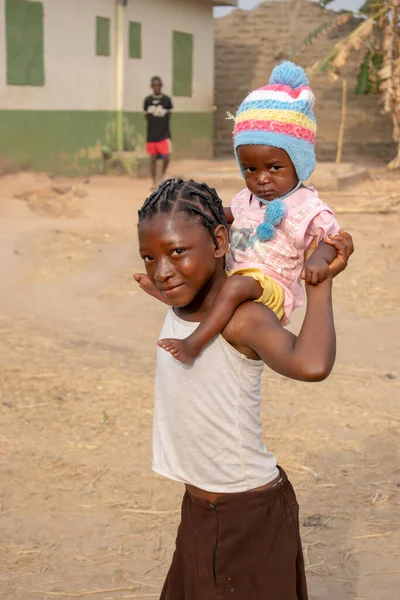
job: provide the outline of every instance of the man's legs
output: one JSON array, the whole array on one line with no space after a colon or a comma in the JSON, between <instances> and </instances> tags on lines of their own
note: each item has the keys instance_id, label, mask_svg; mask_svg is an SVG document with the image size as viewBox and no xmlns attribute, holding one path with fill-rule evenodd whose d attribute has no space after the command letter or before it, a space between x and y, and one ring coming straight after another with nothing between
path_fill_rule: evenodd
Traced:
<instances>
[{"instance_id":1,"label":"man's legs","mask_svg":"<svg viewBox=\"0 0 400 600\"><path fill-rule=\"evenodd\" d=\"M158 156L156 155L151 155L150 170L152 182L152 188L154 191L157 187L157 162Z\"/></svg>"},{"instance_id":2,"label":"man's legs","mask_svg":"<svg viewBox=\"0 0 400 600\"><path fill-rule=\"evenodd\" d=\"M162 174L163 180L165 179L165 175L167 170L170 163L170 154L163 156Z\"/></svg>"},{"instance_id":3,"label":"man's legs","mask_svg":"<svg viewBox=\"0 0 400 600\"><path fill-rule=\"evenodd\" d=\"M152 189L157 189L157 160L160 159L163 161L162 166L162 180L164 180L167 169L170 163L170 158L172 146L171 147L171 140L167 139L160 142L147 142L147 152L150 157L150 171L152 182Z\"/></svg>"},{"instance_id":4,"label":"man's legs","mask_svg":"<svg viewBox=\"0 0 400 600\"><path fill-rule=\"evenodd\" d=\"M152 189L155 190L157 186L157 179L156 175L157 171L157 160L158 158L157 143L151 142L147 142L146 147L146 151L150 158L150 172L152 183Z\"/></svg>"},{"instance_id":5,"label":"man's legs","mask_svg":"<svg viewBox=\"0 0 400 600\"><path fill-rule=\"evenodd\" d=\"M162 168L162 180L164 180L166 172L170 163L171 158L172 146L170 139L166 139L159 143L159 149L160 157L163 161Z\"/></svg>"}]
</instances>

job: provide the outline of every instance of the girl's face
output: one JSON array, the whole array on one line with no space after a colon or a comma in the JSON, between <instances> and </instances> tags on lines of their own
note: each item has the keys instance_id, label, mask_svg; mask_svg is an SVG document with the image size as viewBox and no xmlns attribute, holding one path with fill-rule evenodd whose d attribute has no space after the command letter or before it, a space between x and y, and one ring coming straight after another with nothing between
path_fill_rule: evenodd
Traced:
<instances>
[{"instance_id":1,"label":"girl's face","mask_svg":"<svg viewBox=\"0 0 400 600\"><path fill-rule=\"evenodd\" d=\"M245 145L238 147L237 154L243 170L247 187L254 195L267 201L271 201L287 194L296 186L299 181L293 164L288 154L282 149L269 146L257 145Z\"/></svg>"},{"instance_id":2,"label":"girl's face","mask_svg":"<svg viewBox=\"0 0 400 600\"><path fill-rule=\"evenodd\" d=\"M172 215L164 214L158 214L142 220L139 225L139 248L140 254L144 261L148 277L161 292L170 306L179 307L189 306L201 293L204 297L212 290L214 282L224 276L223 261L228 245L228 236L225 226L219 225L214 229L218 245L217 248L208 230L195 218L188 216L183 212L179 212Z\"/></svg>"}]
</instances>

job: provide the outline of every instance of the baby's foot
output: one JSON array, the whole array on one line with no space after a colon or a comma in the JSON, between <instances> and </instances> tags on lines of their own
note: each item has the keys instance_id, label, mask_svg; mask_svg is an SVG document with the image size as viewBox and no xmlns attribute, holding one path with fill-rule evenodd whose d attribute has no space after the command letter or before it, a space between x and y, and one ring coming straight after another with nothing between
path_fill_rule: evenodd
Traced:
<instances>
[{"instance_id":1,"label":"baby's foot","mask_svg":"<svg viewBox=\"0 0 400 600\"><path fill-rule=\"evenodd\" d=\"M174 358L178 360L184 364L191 364L194 360L199 354L201 349L195 346L187 339L182 340L178 339L171 339L167 338L158 341L158 345L166 351L171 353Z\"/></svg>"}]
</instances>

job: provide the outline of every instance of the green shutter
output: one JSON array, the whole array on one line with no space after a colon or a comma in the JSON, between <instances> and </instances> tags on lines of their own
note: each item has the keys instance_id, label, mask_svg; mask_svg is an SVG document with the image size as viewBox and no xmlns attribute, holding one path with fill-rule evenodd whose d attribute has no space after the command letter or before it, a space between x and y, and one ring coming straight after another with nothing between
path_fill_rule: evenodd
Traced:
<instances>
[{"instance_id":1,"label":"green shutter","mask_svg":"<svg viewBox=\"0 0 400 600\"><path fill-rule=\"evenodd\" d=\"M192 97L193 65L193 35L191 34L173 31L173 96Z\"/></svg>"},{"instance_id":2,"label":"green shutter","mask_svg":"<svg viewBox=\"0 0 400 600\"><path fill-rule=\"evenodd\" d=\"M7 85L33 86L44 86L45 82L44 65L44 12L42 3L23 0L6 0L5 7L6 44L7 64Z\"/></svg>"},{"instance_id":3,"label":"green shutter","mask_svg":"<svg viewBox=\"0 0 400 600\"><path fill-rule=\"evenodd\" d=\"M96 56L110 56L110 19L103 17L96 17Z\"/></svg>"},{"instance_id":4,"label":"green shutter","mask_svg":"<svg viewBox=\"0 0 400 600\"><path fill-rule=\"evenodd\" d=\"M141 23L135 22L129 22L129 58L138 59L142 58L142 51L141 28Z\"/></svg>"}]
</instances>

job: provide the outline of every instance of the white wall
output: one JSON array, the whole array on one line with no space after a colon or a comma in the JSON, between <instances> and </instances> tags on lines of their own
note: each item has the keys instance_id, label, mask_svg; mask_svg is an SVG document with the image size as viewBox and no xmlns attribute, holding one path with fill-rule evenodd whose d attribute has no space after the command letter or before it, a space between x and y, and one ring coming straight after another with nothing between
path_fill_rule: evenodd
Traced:
<instances>
[{"instance_id":1,"label":"white wall","mask_svg":"<svg viewBox=\"0 0 400 600\"><path fill-rule=\"evenodd\" d=\"M130 0L126 9L126 21L136 21L142 23L142 59L127 59L125 66L125 109L131 111L142 110L143 99L150 91L149 83L152 76L157 75L163 79L165 93L172 96L172 31L177 31L193 34L194 42L193 97L189 98L173 98L175 109L181 111L211 111L213 103L214 69L214 34L211 4L194 0ZM126 22L125 30L127 35L128 26Z\"/></svg>"},{"instance_id":2,"label":"white wall","mask_svg":"<svg viewBox=\"0 0 400 600\"><path fill-rule=\"evenodd\" d=\"M110 0L44 0L45 74L45 87L5 86L6 69L5 58L0 56L0 109L105 110L114 110L114 57L96 57L95 41L96 37L96 15L114 19L114 3ZM4 0L0 0L0 34L4 26ZM114 28L112 24L111 29L111 48L113 51L113 41Z\"/></svg>"},{"instance_id":3,"label":"white wall","mask_svg":"<svg viewBox=\"0 0 400 600\"><path fill-rule=\"evenodd\" d=\"M114 98L115 48L114 36L115 0L43 0L45 19L44 31L45 41L45 87L6 86L6 66L4 8L5 0L0 0L0 109L73 110L114 110ZM125 111L141 111L144 96L149 93L149 81L151 76L158 75L164 79L164 92L172 95L172 30L194 34L194 67L193 98L174 98L175 108L180 111L208 111L212 109L214 68L213 53L213 28L211 4L194 0L130 0L125 11L125 32L126 40L125 63ZM95 55L96 15L111 18L111 57L99 57ZM142 59L128 59L128 24L130 20L142 23Z\"/></svg>"}]
</instances>

